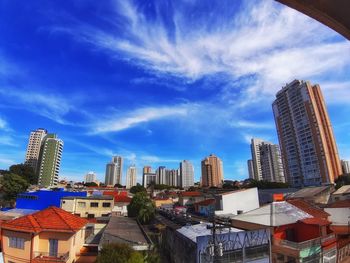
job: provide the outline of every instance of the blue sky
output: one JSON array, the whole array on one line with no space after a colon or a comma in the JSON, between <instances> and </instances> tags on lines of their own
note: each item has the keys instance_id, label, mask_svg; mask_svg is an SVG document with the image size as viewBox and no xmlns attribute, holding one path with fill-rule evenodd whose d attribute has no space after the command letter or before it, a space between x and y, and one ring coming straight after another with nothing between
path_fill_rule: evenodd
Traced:
<instances>
[{"instance_id":1,"label":"blue sky","mask_svg":"<svg viewBox=\"0 0 350 263\"><path fill-rule=\"evenodd\" d=\"M246 160L250 158L249 141L252 136L278 142L271 107L276 92L285 84L297 78L319 83L324 94L335 133L341 158L350 159L349 137L350 115L350 42L323 25L274 1L213 1L209 0L145 1L95 1L85 0L63 1L34 1L4 0L0 5L0 168L7 168L11 164L23 162L30 130L42 127L57 134L65 142L60 176L67 179L82 180L85 173L91 170L96 172L100 180L104 179L105 164L116 154L125 157L125 166L135 163L141 172L142 165L150 165L154 168L162 164L175 169L181 159L188 159L194 164L196 180L200 180L200 160L212 152L223 160L225 179L243 179L247 177Z\"/></svg>"}]
</instances>

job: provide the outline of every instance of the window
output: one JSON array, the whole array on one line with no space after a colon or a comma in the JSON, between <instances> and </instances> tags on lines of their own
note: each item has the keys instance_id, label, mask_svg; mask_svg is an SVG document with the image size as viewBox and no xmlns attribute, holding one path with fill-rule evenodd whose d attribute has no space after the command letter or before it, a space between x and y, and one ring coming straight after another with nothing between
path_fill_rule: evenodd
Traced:
<instances>
[{"instance_id":1,"label":"window","mask_svg":"<svg viewBox=\"0 0 350 263\"><path fill-rule=\"evenodd\" d=\"M103 207L111 207L111 203L104 202L103 205Z\"/></svg>"},{"instance_id":2,"label":"window","mask_svg":"<svg viewBox=\"0 0 350 263\"><path fill-rule=\"evenodd\" d=\"M84 202L78 202L78 207L83 208L87 207L86 206L86 203Z\"/></svg>"},{"instance_id":3,"label":"window","mask_svg":"<svg viewBox=\"0 0 350 263\"><path fill-rule=\"evenodd\" d=\"M24 249L24 238L14 237L9 237L9 247L21 249Z\"/></svg>"},{"instance_id":4,"label":"window","mask_svg":"<svg viewBox=\"0 0 350 263\"><path fill-rule=\"evenodd\" d=\"M98 207L99 206L97 202L92 202L91 204L90 202L90 207Z\"/></svg>"},{"instance_id":5,"label":"window","mask_svg":"<svg viewBox=\"0 0 350 263\"><path fill-rule=\"evenodd\" d=\"M86 217L90 218L94 218L96 216L93 214L88 214L88 216Z\"/></svg>"}]
</instances>

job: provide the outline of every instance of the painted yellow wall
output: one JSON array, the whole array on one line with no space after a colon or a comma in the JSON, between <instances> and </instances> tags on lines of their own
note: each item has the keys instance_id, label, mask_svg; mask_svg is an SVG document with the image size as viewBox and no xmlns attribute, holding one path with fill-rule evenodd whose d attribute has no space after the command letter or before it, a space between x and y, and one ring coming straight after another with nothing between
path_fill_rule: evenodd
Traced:
<instances>
[{"instance_id":1,"label":"painted yellow wall","mask_svg":"<svg viewBox=\"0 0 350 263\"><path fill-rule=\"evenodd\" d=\"M88 214L94 214L94 217L100 217L104 214L109 214L111 213L114 206L114 200L99 200L81 199L75 198L77 199L67 199L61 200L61 208L73 214L79 214L81 218L82 217L88 217ZM98 207L91 207L90 203L96 203L94 202L98 203ZM110 203L110 207L103 207L103 203ZM78 203L83 202L85 203L85 207L81 207Z\"/></svg>"},{"instance_id":2,"label":"painted yellow wall","mask_svg":"<svg viewBox=\"0 0 350 263\"><path fill-rule=\"evenodd\" d=\"M4 261L6 263L10 261L15 262L26 262L25 260L31 259L30 258L31 244L31 234L29 233L19 232L7 230L3 230L2 244ZM25 242L24 243L24 249L13 248L9 247L9 237L15 237L24 238Z\"/></svg>"}]
</instances>

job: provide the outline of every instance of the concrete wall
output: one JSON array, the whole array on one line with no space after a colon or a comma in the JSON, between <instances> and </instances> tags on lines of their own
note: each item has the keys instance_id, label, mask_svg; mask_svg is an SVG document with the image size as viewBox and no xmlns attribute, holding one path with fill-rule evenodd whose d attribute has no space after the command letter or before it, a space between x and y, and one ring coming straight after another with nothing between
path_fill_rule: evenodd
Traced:
<instances>
[{"instance_id":1,"label":"concrete wall","mask_svg":"<svg viewBox=\"0 0 350 263\"><path fill-rule=\"evenodd\" d=\"M324 211L331 215L327 218L332 222L332 225L348 225L350 212L350 208L325 208Z\"/></svg>"},{"instance_id":2,"label":"concrete wall","mask_svg":"<svg viewBox=\"0 0 350 263\"><path fill-rule=\"evenodd\" d=\"M61 201L61 208L73 214L79 215L81 217L88 217L88 214L93 214L95 218L96 217L101 217L102 215L111 214L112 210L114 206L114 200L106 199L107 200L91 199L64 199L62 200ZM98 207L91 207L91 203L98 203ZM108 203L111 205L108 207L103 207L103 203ZM85 207L80 205L80 203L85 203Z\"/></svg>"},{"instance_id":3,"label":"concrete wall","mask_svg":"<svg viewBox=\"0 0 350 263\"><path fill-rule=\"evenodd\" d=\"M257 188L250 188L252 189L241 190L229 193L223 194L221 195L220 206L220 210L215 210L215 214L219 215L223 214L227 214L231 213L236 215L239 210L243 211L243 213L246 212L259 208L259 200Z\"/></svg>"}]
</instances>

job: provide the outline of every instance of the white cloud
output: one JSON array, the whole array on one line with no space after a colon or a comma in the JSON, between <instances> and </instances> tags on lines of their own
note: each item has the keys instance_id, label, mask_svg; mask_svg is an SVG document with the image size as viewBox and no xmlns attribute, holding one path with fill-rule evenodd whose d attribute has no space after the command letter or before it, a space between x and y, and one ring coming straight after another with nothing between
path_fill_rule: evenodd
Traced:
<instances>
[{"instance_id":1,"label":"white cloud","mask_svg":"<svg viewBox=\"0 0 350 263\"><path fill-rule=\"evenodd\" d=\"M0 129L3 130L7 129L7 122L5 121L6 120L0 117Z\"/></svg>"},{"instance_id":2,"label":"white cloud","mask_svg":"<svg viewBox=\"0 0 350 263\"><path fill-rule=\"evenodd\" d=\"M108 31L87 25L80 24L77 28L62 30L73 35L81 41L88 42L94 46L111 53L113 57L126 59L130 62L151 70L156 74L168 74L191 80L218 73L224 73L230 81L250 77L254 79L241 94L240 101L234 100L238 105L243 106L269 98L285 83L297 78L319 80L326 73L337 72L350 64L350 57L345 55L350 53L350 43L337 36L334 32L312 19L294 10L279 4L274 1L256 1L244 2L245 6L240 9L238 14L216 19L222 23L211 25L207 14L203 16L199 15L195 25L190 24L192 17L180 4L175 6L174 14L171 18L174 26L173 32L169 30L158 11L158 16L150 21L141 11L129 1L121 1L116 4L116 11L115 18L110 18L113 24L120 27L122 20L123 33L117 34L113 31Z\"/></svg>"},{"instance_id":3,"label":"white cloud","mask_svg":"<svg viewBox=\"0 0 350 263\"><path fill-rule=\"evenodd\" d=\"M113 116L106 117L101 121L92 124L92 128L94 133L118 132L138 125L142 123L148 122L164 118L169 118L175 116L186 116L188 112L188 105L183 104L171 107L148 107L136 109L129 112L117 113Z\"/></svg>"},{"instance_id":4,"label":"white cloud","mask_svg":"<svg viewBox=\"0 0 350 263\"><path fill-rule=\"evenodd\" d=\"M256 122L243 120L239 120L237 121L232 121L231 124L232 127L241 128L262 129L275 129L275 125L273 123L261 122Z\"/></svg>"}]
</instances>

